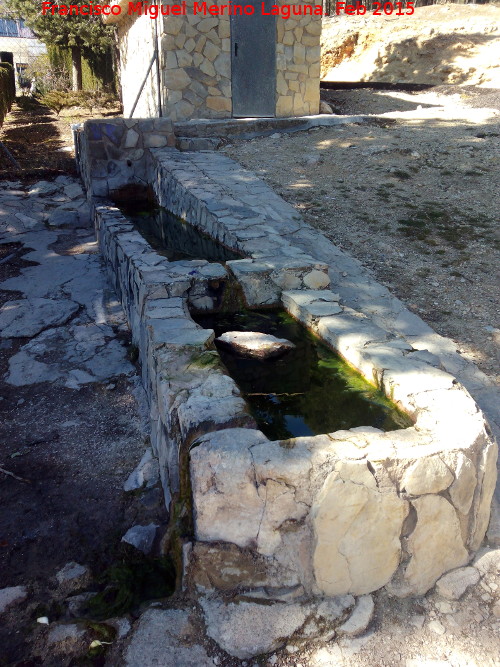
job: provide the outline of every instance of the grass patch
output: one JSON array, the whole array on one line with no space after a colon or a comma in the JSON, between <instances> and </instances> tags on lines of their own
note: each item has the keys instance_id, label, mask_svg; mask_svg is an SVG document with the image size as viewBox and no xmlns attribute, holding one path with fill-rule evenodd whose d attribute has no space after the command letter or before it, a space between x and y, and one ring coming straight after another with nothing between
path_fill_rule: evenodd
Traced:
<instances>
[{"instance_id":1,"label":"grass patch","mask_svg":"<svg viewBox=\"0 0 500 667\"><path fill-rule=\"evenodd\" d=\"M403 170L397 169L393 171L392 170L391 175L399 179L400 180L408 180L412 178L411 174Z\"/></svg>"},{"instance_id":2,"label":"grass patch","mask_svg":"<svg viewBox=\"0 0 500 667\"><path fill-rule=\"evenodd\" d=\"M455 249L463 250L467 248L468 243L484 237L484 231L490 226L490 220L482 214L468 214L450 207L446 207L438 202L425 202L417 208L414 204L405 204L411 210L407 217L399 219L400 230L408 239L424 241L430 246L441 246L446 245Z\"/></svg>"}]
</instances>

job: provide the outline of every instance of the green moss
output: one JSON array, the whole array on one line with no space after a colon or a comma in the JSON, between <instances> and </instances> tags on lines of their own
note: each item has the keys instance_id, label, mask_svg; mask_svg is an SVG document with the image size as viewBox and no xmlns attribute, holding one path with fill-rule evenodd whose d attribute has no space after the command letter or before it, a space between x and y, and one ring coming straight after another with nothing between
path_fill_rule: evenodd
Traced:
<instances>
[{"instance_id":1,"label":"green moss","mask_svg":"<svg viewBox=\"0 0 500 667\"><path fill-rule=\"evenodd\" d=\"M89 616L94 619L101 620L128 613L144 601L170 596L175 591L175 570L170 557L150 558L138 552L127 550L121 559L106 570L100 579L100 584L103 590L90 599L87 607Z\"/></svg>"},{"instance_id":2,"label":"green moss","mask_svg":"<svg viewBox=\"0 0 500 667\"><path fill-rule=\"evenodd\" d=\"M189 365L190 367L209 368L214 368L220 365L220 360L219 356L217 352L213 350L203 350L205 351L195 353L191 356Z\"/></svg>"}]
</instances>

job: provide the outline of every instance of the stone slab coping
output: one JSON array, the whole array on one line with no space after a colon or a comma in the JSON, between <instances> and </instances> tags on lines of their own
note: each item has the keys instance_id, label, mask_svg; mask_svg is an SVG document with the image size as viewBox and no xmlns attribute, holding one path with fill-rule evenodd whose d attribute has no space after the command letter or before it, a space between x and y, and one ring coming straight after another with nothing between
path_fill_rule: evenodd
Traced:
<instances>
[{"instance_id":1,"label":"stone slab coping","mask_svg":"<svg viewBox=\"0 0 500 667\"><path fill-rule=\"evenodd\" d=\"M198 119L174 123L174 130L176 135L186 138L201 137L226 137L234 136L244 139L248 139L260 136L266 136L278 132L290 132L302 131L318 127L330 127L347 124L371 122L375 116L365 115L339 115L320 114L315 115L281 118Z\"/></svg>"}]
</instances>

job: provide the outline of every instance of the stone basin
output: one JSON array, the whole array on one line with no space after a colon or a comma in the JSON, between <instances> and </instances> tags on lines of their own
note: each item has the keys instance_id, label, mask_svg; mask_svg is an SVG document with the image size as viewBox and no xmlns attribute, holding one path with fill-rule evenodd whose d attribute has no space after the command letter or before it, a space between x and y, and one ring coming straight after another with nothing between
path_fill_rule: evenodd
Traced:
<instances>
[{"instance_id":1,"label":"stone basin","mask_svg":"<svg viewBox=\"0 0 500 667\"><path fill-rule=\"evenodd\" d=\"M170 199L184 217L248 258L219 264L202 260L169 262L156 254L116 209L105 205L94 206L99 243L129 320L142 365L143 380L151 407L151 443L159 462L165 500L174 523L179 516L188 517L174 533L180 536L184 585L194 590L219 590L226 594L266 590L268 600L282 600L284 595L305 598L369 593L385 586L394 596L423 595L444 572L466 564L481 544L487 527L496 476L497 448L483 415L465 388L426 350L416 350L405 340L377 326L367 314L344 305L329 288L328 266L294 246L293 235L300 224L283 203L261 204L252 219L252 197L245 195L245 208L238 200L244 181L226 171L225 182L234 181L233 195L224 190L212 157L158 153L155 169L161 204ZM281 306L321 338L413 419L413 426L385 433L368 426L307 437L270 441L257 427L237 386L226 373L213 346L214 331L200 327L190 318L189 309L205 311L219 307L213 290L237 280L248 307ZM196 165L196 175L189 171L189 159Z\"/></svg>"}]
</instances>

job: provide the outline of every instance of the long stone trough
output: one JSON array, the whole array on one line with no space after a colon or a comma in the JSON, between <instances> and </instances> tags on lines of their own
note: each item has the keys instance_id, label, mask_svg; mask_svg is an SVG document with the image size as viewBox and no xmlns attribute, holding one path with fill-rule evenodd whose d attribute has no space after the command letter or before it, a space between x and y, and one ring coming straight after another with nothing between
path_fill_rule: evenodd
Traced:
<instances>
[{"instance_id":1,"label":"long stone trough","mask_svg":"<svg viewBox=\"0 0 500 667\"><path fill-rule=\"evenodd\" d=\"M148 148L143 178L152 186L159 204L245 257L218 264L200 260L169 262L156 252L111 201L94 196L88 180L99 244L111 278L126 311L142 367L143 380L151 407L151 443L159 462L164 493L172 524L167 540L181 547L184 586L198 590L266 597L269 601L369 593L385 586L394 596L424 595L443 573L466 564L480 545L487 529L496 477L497 446L481 411L466 389L425 350L415 350L406 339L376 325L368 314L346 305L330 283L328 264L307 253L300 239L313 239L325 249L331 242L305 224L296 211L253 174L220 153L182 152L168 148ZM414 422L409 428L386 432L368 426L282 441L269 441L256 425L239 390L222 365L213 344L214 332L196 325L190 314L223 310L236 286L242 292L246 308L282 307L334 349L367 380L381 388Z\"/></svg>"}]
</instances>

